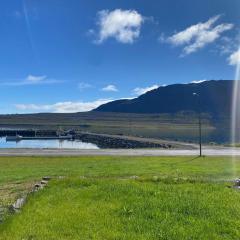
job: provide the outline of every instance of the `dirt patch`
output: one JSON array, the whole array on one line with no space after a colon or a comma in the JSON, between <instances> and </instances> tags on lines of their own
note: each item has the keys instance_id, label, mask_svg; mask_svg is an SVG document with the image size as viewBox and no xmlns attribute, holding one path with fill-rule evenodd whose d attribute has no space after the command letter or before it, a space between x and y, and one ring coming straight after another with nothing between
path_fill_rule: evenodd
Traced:
<instances>
[{"instance_id":1,"label":"dirt patch","mask_svg":"<svg viewBox=\"0 0 240 240\"><path fill-rule=\"evenodd\" d=\"M2 222L4 218L4 216L7 212L9 206L19 198L22 196L26 195L31 190L34 185L34 181L30 181L26 182L22 181L16 181L18 182L13 182L4 184L0 184L0 222Z\"/></svg>"}]
</instances>

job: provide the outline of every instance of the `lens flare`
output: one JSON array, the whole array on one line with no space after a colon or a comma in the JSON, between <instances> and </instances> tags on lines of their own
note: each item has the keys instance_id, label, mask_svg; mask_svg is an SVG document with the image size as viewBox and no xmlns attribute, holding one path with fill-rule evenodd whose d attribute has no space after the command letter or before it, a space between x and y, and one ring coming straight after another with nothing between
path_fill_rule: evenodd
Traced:
<instances>
[{"instance_id":1,"label":"lens flare","mask_svg":"<svg viewBox=\"0 0 240 240\"><path fill-rule=\"evenodd\" d=\"M234 152L234 148L236 147L236 144L240 143L240 54L237 54L237 65L236 69L235 78L233 89L233 93L232 110L232 143L234 147L233 146L232 159L232 165L233 169L232 170L234 177L236 177L236 169L235 165L236 159ZM240 52L240 48L239 47L238 53Z\"/></svg>"},{"instance_id":2,"label":"lens flare","mask_svg":"<svg viewBox=\"0 0 240 240\"><path fill-rule=\"evenodd\" d=\"M29 16L26 0L23 0L22 2L23 8L23 12L26 26L27 38L28 36L30 46L32 51L33 57L35 61L37 60L36 55L36 54L33 38L32 34L30 21Z\"/></svg>"}]
</instances>

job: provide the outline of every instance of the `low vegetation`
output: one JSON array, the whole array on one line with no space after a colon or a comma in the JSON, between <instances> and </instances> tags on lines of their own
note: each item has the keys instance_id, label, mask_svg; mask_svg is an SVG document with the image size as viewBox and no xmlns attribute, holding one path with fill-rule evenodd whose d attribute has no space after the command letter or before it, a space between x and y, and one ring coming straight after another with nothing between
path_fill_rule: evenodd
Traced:
<instances>
[{"instance_id":1,"label":"low vegetation","mask_svg":"<svg viewBox=\"0 0 240 240\"><path fill-rule=\"evenodd\" d=\"M95 157L4 157L0 158L0 183L1 189L0 200L5 192L5 197L10 193L4 190L9 186L20 182L23 190L17 189L18 195L25 189L43 176L48 175L53 177L48 186L42 190L29 196L27 203L19 214L5 216L4 222L0 226L0 239L100 239L215 239L240 239L239 223L240 206L239 204L240 192L230 187L235 174L240 174L240 159L232 162L231 158L216 157L195 158L191 157ZM17 196L10 195L11 200Z\"/></svg>"},{"instance_id":2,"label":"low vegetation","mask_svg":"<svg viewBox=\"0 0 240 240\"><path fill-rule=\"evenodd\" d=\"M3 115L0 116L0 124L3 126L15 128L26 128L30 129L34 128L39 129L68 129L73 128L80 131L86 131L95 133L118 134L149 137L160 138L165 138L173 140L195 141L198 137L198 115L193 113L161 114L153 114L113 113L91 112L84 113L73 113L69 114L53 113L29 114ZM214 141L218 141L222 138L224 143L229 133L228 125L223 120L218 128L213 120L208 114L203 114L203 140L207 142Z\"/></svg>"}]
</instances>

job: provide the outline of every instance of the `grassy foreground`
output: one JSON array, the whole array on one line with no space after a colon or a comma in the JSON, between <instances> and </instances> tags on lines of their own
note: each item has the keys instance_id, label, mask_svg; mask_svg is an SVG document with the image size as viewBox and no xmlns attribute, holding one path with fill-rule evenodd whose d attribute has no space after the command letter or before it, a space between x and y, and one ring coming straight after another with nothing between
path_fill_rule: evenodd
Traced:
<instances>
[{"instance_id":1,"label":"grassy foreground","mask_svg":"<svg viewBox=\"0 0 240 240\"><path fill-rule=\"evenodd\" d=\"M234 167L230 158L208 157L204 158L182 157L79 157L59 158L27 157L11 158L0 158L0 201L7 188L3 186L26 186L46 175L56 176L45 189L31 196L20 214L9 216L0 226L0 239L84 239L174 239L240 239L239 220L240 210L240 192L228 187L228 180L233 178L233 169L238 175L240 171L240 161L236 160ZM18 192L15 187L14 191L7 192L10 200L17 196L12 194ZM58 176L66 176L59 179Z\"/></svg>"}]
</instances>

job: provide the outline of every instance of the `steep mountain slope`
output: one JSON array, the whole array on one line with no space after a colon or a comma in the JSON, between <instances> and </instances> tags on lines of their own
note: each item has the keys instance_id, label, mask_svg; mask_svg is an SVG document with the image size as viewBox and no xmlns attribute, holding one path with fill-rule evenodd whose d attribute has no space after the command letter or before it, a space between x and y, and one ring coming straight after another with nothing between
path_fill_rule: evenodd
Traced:
<instances>
[{"instance_id":1,"label":"steep mountain slope","mask_svg":"<svg viewBox=\"0 0 240 240\"><path fill-rule=\"evenodd\" d=\"M129 100L119 100L104 104L95 109L94 111L107 112L140 113L174 113L182 111L198 111L200 108L202 112L209 113L214 116L229 116L231 110L232 92L233 80L211 80L209 81L205 81L201 83L177 84L169 85L164 87L160 87L154 90L148 92L142 95L137 98ZM193 95L193 93L198 93L199 97Z\"/></svg>"}]
</instances>

